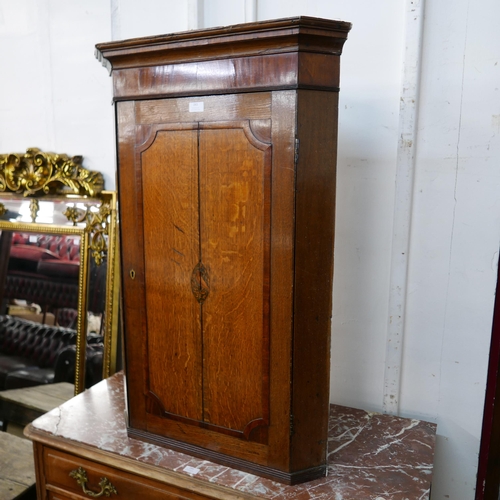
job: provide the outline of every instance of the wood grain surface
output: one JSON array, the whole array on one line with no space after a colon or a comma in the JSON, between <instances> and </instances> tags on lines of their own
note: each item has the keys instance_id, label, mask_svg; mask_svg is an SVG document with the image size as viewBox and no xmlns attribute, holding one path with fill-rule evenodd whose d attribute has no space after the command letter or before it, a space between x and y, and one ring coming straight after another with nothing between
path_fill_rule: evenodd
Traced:
<instances>
[{"instance_id":1,"label":"wood grain surface","mask_svg":"<svg viewBox=\"0 0 500 500\"><path fill-rule=\"evenodd\" d=\"M200 305L193 298L190 285L192 271L199 260L198 164L198 130L183 130L156 130L152 141L141 154L144 221L144 251L147 321L147 334L149 388L162 404L165 411L197 420L202 419L202 403L201 328Z\"/></svg>"},{"instance_id":2,"label":"wood grain surface","mask_svg":"<svg viewBox=\"0 0 500 500\"><path fill-rule=\"evenodd\" d=\"M200 178L202 257L211 277L211 293L203 307L204 381L204 409L206 421L243 432L255 419L265 423L268 415L269 306L269 203L270 145L258 141L247 126L243 128L209 128L205 125L200 134Z\"/></svg>"}]
</instances>

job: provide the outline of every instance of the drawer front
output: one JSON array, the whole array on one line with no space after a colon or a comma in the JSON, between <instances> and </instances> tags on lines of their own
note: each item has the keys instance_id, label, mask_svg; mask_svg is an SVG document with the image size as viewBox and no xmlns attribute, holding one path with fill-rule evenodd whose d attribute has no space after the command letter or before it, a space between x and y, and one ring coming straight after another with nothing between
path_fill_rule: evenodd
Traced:
<instances>
[{"instance_id":1,"label":"drawer front","mask_svg":"<svg viewBox=\"0 0 500 500\"><path fill-rule=\"evenodd\" d=\"M44 465L46 481L46 489L50 492L49 498L55 500L63 500L67 498L91 498L97 496L104 489L104 493L100 497L121 500L135 500L139 499L158 500L202 500L211 498L135 475L48 448L44 449ZM79 471L84 471L87 480L84 485L78 483L76 478L70 476L71 471ZM110 493L108 497L106 491Z\"/></svg>"}]
</instances>

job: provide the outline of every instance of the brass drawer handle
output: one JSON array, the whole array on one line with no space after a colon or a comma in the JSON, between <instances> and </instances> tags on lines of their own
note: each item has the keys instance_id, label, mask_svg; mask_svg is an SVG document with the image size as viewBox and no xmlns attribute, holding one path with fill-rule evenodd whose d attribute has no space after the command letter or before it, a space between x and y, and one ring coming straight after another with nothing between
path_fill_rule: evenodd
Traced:
<instances>
[{"instance_id":1,"label":"brass drawer handle","mask_svg":"<svg viewBox=\"0 0 500 500\"><path fill-rule=\"evenodd\" d=\"M94 498L102 496L109 497L113 493L118 494L116 489L107 478L101 478L99 485L101 487L101 491L98 494L86 488L86 484L88 480L86 471L81 467L76 470L74 470L69 473L69 476L77 480L77 484L82 485L82 491L87 495Z\"/></svg>"}]
</instances>

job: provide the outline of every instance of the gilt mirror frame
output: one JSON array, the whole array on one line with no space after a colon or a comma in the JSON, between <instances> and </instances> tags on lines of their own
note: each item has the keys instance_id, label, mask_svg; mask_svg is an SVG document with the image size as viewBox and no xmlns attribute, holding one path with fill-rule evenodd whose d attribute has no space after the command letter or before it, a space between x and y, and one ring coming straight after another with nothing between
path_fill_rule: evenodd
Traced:
<instances>
[{"instance_id":1,"label":"gilt mirror frame","mask_svg":"<svg viewBox=\"0 0 500 500\"><path fill-rule=\"evenodd\" d=\"M102 333L104 346L102 375L105 379L116 371L119 292L117 246L117 199L115 191L103 191L104 183L102 173L88 170L82 166L82 157L45 152L35 148L30 148L24 153L0 154L0 232L8 231L52 235L71 235L80 237L80 263L78 281L77 331L75 369L75 395L85 390L85 366L87 335L87 321L89 285L89 266L92 258L98 267L104 260L107 264ZM66 205L65 225L37 222L41 202L53 202ZM31 223L9 219L9 208L29 199Z\"/></svg>"}]
</instances>

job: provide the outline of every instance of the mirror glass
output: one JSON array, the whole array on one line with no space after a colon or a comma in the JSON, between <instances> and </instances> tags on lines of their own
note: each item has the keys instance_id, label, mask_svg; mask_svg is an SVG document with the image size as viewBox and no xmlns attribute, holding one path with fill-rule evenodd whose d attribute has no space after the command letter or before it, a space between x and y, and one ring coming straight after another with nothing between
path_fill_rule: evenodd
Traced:
<instances>
[{"instance_id":1,"label":"mirror glass","mask_svg":"<svg viewBox=\"0 0 500 500\"><path fill-rule=\"evenodd\" d=\"M75 395L116 371L116 360L118 287L115 281L117 261L116 254L116 196L114 192L102 191L102 180L97 173L79 167L75 171L77 179L94 179L93 182L65 182L61 192L42 180L39 185L44 189L33 190L33 184L22 187L18 181L16 193L0 192L0 390L25 387L54 382L73 382ZM0 191L6 188L7 168L13 156L20 158L17 165L23 165L21 155L0 155ZM28 149L28 163L36 163L37 155L42 157L41 166L45 168L50 161L61 156ZM10 358L4 368L1 359L7 354ZM68 192L68 184L73 189L76 193ZM57 179L51 170L52 180Z\"/></svg>"}]
</instances>

